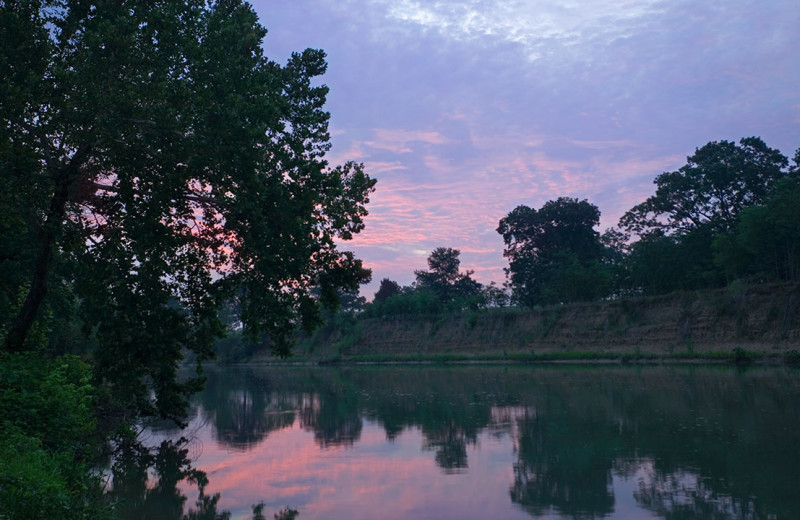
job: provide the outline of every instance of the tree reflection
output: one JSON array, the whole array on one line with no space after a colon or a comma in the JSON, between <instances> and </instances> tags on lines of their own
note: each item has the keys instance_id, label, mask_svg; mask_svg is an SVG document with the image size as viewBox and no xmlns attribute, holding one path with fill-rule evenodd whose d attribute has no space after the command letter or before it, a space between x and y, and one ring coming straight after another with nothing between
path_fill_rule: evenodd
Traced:
<instances>
[{"instance_id":1,"label":"tree reflection","mask_svg":"<svg viewBox=\"0 0 800 520\"><path fill-rule=\"evenodd\" d=\"M800 411L794 404L800 396L800 379L791 374L781 377L779 372L705 370L665 368L641 369L458 368L343 368L329 369L312 368L251 370L209 375L209 384L200 403L200 412L216 426L216 438L227 446L248 448L271 432L295 424L312 433L318 447L352 446L360 441L367 420L382 426L389 442L410 428L422 432L422 449L433 453L434 461L446 474L480 470L470 467L469 451L483 435L510 436L514 446L513 481L508 488L511 501L534 516L556 513L571 518L596 518L612 514L620 500L631 501L663 518L796 518L800 508L800 495L796 494ZM638 487L631 497L614 495L614 478L637 479ZM138 493L162 494L173 510L180 510L179 498L153 488Z\"/></svg>"},{"instance_id":2,"label":"tree reflection","mask_svg":"<svg viewBox=\"0 0 800 520\"><path fill-rule=\"evenodd\" d=\"M535 516L545 514L550 508L573 518L594 518L614 512L613 476L637 479L638 487L632 497L641 507L667 519L702 518L794 518L800 509L797 494L789 489L797 484L796 475L800 454L793 446L799 439L788 424L800 424L790 395L798 396L798 379L778 380L735 371L708 371L698 378L693 370L631 371L585 373L580 385L551 378L536 392L524 398L532 413L517 422L516 442L517 458L510 498Z\"/></svg>"},{"instance_id":3,"label":"tree reflection","mask_svg":"<svg viewBox=\"0 0 800 520\"><path fill-rule=\"evenodd\" d=\"M193 467L188 455L187 440L183 437L177 441L164 441L156 448L150 450L137 441L120 442L112 467L113 485L108 494L115 504L116 517L122 520L230 520L231 512L218 510L220 493L208 495L205 491L209 481L205 473ZM191 507L186 507L187 498L180 489L181 481L197 486L198 496ZM286 508L274 514L275 519L292 520L300 513L296 510ZM253 507L253 520L265 520L263 503Z\"/></svg>"},{"instance_id":4,"label":"tree reflection","mask_svg":"<svg viewBox=\"0 0 800 520\"><path fill-rule=\"evenodd\" d=\"M406 428L419 428L423 436L422 450L433 451L436 464L447 474L465 472L468 468L468 447L477 444L478 433L492 425L491 411L493 405L504 402L505 392L498 390L493 399L485 398L496 382L462 378L464 372L443 370L416 370L394 371L382 370L377 373L361 371L347 372L361 389L364 396L364 414L382 424L389 440L393 439Z\"/></svg>"},{"instance_id":5,"label":"tree reflection","mask_svg":"<svg viewBox=\"0 0 800 520\"><path fill-rule=\"evenodd\" d=\"M245 450L262 441L269 432L283 429L293 425L295 418L294 411L284 402L272 399L263 393L252 393L248 391L239 391L228 394L226 413L215 416L217 426L218 440L228 446Z\"/></svg>"},{"instance_id":6,"label":"tree reflection","mask_svg":"<svg viewBox=\"0 0 800 520\"><path fill-rule=\"evenodd\" d=\"M136 520L148 518L157 518L165 520L228 520L231 514L216 510L220 494L206 495L204 490L209 481L203 472L193 468L188 458L188 451L185 438L175 442L164 441L156 450L149 450L137 442L126 442L121 445L112 468L113 480L113 488L109 493L117 504L116 513L121 520ZM178 484L184 480L197 486L199 491L198 497L193 507L184 512L187 497L179 490ZM151 470L155 475L148 475Z\"/></svg>"},{"instance_id":7,"label":"tree reflection","mask_svg":"<svg viewBox=\"0 0 800 520\"><path fill-rule=\"evenodd\" d=\"M246 450L263 441L268 433L290 427L294 422L298 401L290 396L273 391L269 381L256 378L250 371L232 377L227 373L214 372L210 373L205 388L198 397L204 417L215 425L216 440L229 448Z\"/></svg>"},{"instance_id":8,"label":"tree reflection","mask_svg":"<svg viewBox=\"0 0 800 520\"><path fill-rule=\"evenodd\" d=\"M640 477L637 491L633 492L636 501L645 508L668 520L679 520L699 518L713 520L725 520L733 518L740 520L754 520L767 517L758 513L754 502L751 497L741 497L737 500L726 494L720 494L698 479L696 474L681 472L665 474L651 468L645 476Z\"/></svg>"},{"instance_id":9,"label":"tree reflection","mask_svg":"<svg viewBox=\"0 0 800 520\"><path fill-rule=\"evenodd\" d=\"M517 461L514 465L514 483L510 490L511 500L533 515L543 515L551 508L574 518L591 518L602 517L613 512L615 500L612 487L611 470L613 455L602 435L603 424L585 422L565 415L535 413L520 420L518 426Z\"/></svg>"},{"instance_id":10,"label":"tree reflection","mask_svg":"<svg viewBox=\"0 0 800 520\"><path fill-rule=\"evenodd\" d=\"M360 440L363 426L358 390L351 385L343 384L335 374L332 379L317 380L317 391L312 399L304 399L300 414L302 427L313 432L315 441L322 449L332 446L351 446Z\"/></svg>"},{"instance_id":11,"label":"tree reflection","mask_svg":"<svg viewBox=\"0 0 800 520\"><path fill-rule=\"evenodd\" d=\"M423 449L435 451L435 460L437 465L448 473L457 473L462 472L468 468L467 449L467 444L476 442L475 436L471 437L459 426L451 422L444 425L436 431L426 433Z\"/></svg>"}]
</instances>

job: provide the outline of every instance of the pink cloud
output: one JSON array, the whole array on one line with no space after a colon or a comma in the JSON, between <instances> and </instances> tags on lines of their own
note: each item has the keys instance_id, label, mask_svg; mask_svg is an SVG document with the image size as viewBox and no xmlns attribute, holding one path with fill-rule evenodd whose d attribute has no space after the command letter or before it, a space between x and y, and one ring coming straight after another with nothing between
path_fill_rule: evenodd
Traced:
<instances>
[{"instance_id":1,"label":"pink cloud","mask_svg":"<svg viewBox=\"0 0 800 520\"><path fill-rule=\"evenodd\" d=\"M453 247L462 250L462 268L474 270L476 278L483 283L502 282L507 264L502 256L503 242L495 230L500 219L521 203L536 208L548 200L563 196L585 198L601 208L603 228L616 224L622 213L651 194L654 175L681 163L681 158L674 155L643 159L633 153L637 150L625 142L611 142L605 147L599 142L579 142L591 155L590 160L555 157L540 149L516 147L514 153L508 154L502 149L488 149L476 156L462 161L430 150L422 158L423 170L395 171L391 177L380 178L367 219L367 228L352 241L354 249L369 248L372 260L366 264L373 269L374 285L384 276L409 283L413 278L413 269L426 269L426 253L439 246ZM365 291L370 296L375 289Z\"/></svg>"},{"instance_id":2,"label":"pink cloud","mask_svg":"<svg viewBox=\"0 0 800 520\"><path fill-rule=\"evenodd\" d=\"M385 150L397 154L403 154L410 153L414 151L410 144L416 142L435 145L448 143L450 140L438 132L434 131L406 130L400 129L374 129L375 139L362 142L366 146L374 149Z\"/></svg>"},{"instance_id":3,"label":"pink cloud","mask_svg":"<svg viewBox=\"0 0 800 520\"><path fill-rule=\"evenodd\" d=\"M389 162L371 161L365 161L365 168L371 176L379 178L381 174L383 174L395 171L407 170L407 166L398 161Z\"/></svg>"}]
</instances>

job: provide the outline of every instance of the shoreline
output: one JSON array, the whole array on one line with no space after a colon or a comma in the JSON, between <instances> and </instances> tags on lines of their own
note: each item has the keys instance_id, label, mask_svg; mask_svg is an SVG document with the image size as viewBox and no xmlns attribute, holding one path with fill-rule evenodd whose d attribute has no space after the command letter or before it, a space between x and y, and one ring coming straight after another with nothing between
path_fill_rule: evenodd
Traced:
<instances>
[{"instance_id":1,"label":"shoreline","mask_svg":"<svg viewBox=\"0 0 800 520\"><path fill-rule=\"evenodd\" d=\"M701 354L691 354L681 353L662 355L646 355L633 353L618 355L601 354L596 352L572 352L568 354L548 353L536 355L493 355L479 356L451 354L412 356L373 355L320 359L313 359L301 357L282 359L270 358L259 358L241 362L231 363L211 362L215 366L328 366L432 365L571 365L604 366L691 365L728 366L747 367L745 366L800 367L800 353L793 351L781 354L766 354L737 348L727 352L708 352Z\"/></svg>"}]
</instances>

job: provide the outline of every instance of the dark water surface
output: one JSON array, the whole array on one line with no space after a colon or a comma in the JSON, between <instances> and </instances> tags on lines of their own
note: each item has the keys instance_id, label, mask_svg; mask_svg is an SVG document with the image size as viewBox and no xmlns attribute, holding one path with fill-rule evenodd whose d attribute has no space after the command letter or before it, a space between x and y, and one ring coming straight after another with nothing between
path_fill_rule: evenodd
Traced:
<instances>
[{"instance_id":1,"label":"dark water surface","mask_svg":"<svg viewBox=\"0 0 800 520\"><path fill-rule=\"evenodd\" d=\"M195 416L184 435L190 438L189 453L196 467L207 473L206 495L220 494L216 508L229 511L232 519L252 518L251 506L263 501L266 518L286 506L299 511L299 519L522 519L537 518L800 519L800 371L782 368L738 370L734 368L692 367L532 367L508 366L402 367L379 366L328 368L293 367L211 369L206 389L194 399ZM191 505L197 497L197 488L185 482L177 487ZM148 434L156 441L178 432L154 430Z\"/></svg>"}]
</instances>

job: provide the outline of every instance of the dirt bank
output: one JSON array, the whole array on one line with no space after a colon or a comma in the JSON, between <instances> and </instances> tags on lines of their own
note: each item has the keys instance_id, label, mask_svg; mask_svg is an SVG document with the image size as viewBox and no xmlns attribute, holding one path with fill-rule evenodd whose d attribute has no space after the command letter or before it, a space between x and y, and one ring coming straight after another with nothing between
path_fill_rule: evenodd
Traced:
<instances>
[{"instance_id":1,"label":"dirt bank","mask_svg":"<svg viewBox=\"0 0 800 520\"><path fill-rule=\"evenodd\" d=\"M360 358L376 356L391 358L430 357L451 355L485 357L508 355L569 355L573 353L592 353L606 357L629 355L658 356L689 354L730 353L736 348L768 356L778 356L800 348L800 285L773 285L736 286L723 290L681 293L658 297L624 299L587 304L563 305L540 309L499 309L445 316L387 317L383 319L360 319L347 331L335 330L303 343L297 351L297 355L309 358Z\"/></svg>"}]
</instances>

